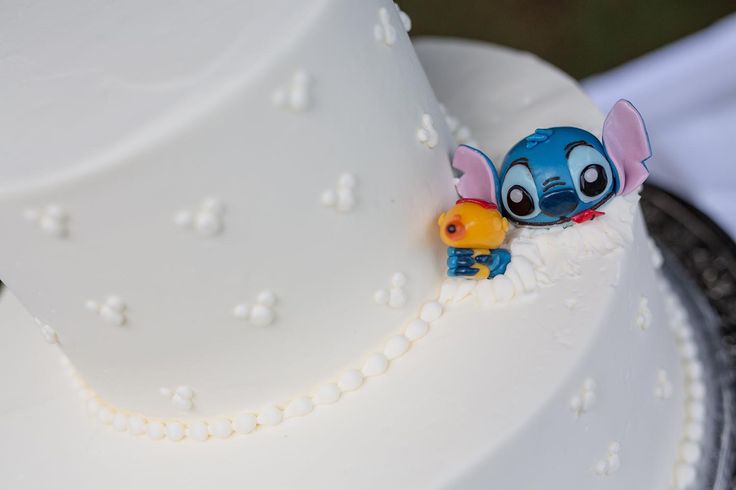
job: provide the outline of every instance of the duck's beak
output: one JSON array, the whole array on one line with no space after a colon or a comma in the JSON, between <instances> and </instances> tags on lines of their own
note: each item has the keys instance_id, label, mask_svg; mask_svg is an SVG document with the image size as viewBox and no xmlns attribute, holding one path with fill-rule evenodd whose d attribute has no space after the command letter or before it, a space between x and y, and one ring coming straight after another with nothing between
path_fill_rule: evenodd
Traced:
<instances>
[{"instance_id":1,"label":"duck's beak","mask_svg":"<svg viewBox=\"0 0 736 490\"><path fill-rule=\"evenodd\" d=\"M446 217L446 213L442 213L438 218L437 223L439 227L442 227Z\"/></svg>"}]
</instances>

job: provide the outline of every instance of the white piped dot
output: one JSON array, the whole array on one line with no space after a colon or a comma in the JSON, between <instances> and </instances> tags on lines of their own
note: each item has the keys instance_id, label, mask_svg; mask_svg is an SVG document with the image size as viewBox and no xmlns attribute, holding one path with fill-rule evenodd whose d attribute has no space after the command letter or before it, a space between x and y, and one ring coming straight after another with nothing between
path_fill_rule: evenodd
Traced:
<instances>
[{"instance_id":1,"label":"white piped dot","mask_svg":"<svg viewBox=\"0 0 736 490\"><path fill-rule=\"evenodd\" d=\"M147 424L147 433L150 439L157 440L162 439L165 435L165 428L164 424L158 421L152 421Z\"/></svg>"},{"instance_id":2,"label":"white piped dot","mask_svg":"<svg viewBox=\"0 0 736 490\"><path fill-rule=\"evenodd\" d=\"M127 430L128 426L128 417L124 414L119 412L113 417L112 424L113 428L117 431L121 432Z\"/></svg>"},{"instance_id":3,"label":"white piped dot","mask_svg":"<svg viewBox=\"0 0 736 490\"><path fill-rule=\"evenodd\" d=\"M390 360L396 359L404 354L408 350L410 345L410 341L406 337L402 335L397 335L388 340L386 345L384 349L384 355Z\"/></svg>"},{"instance_id":4,"label":"white piped dot","mask_svg":"<svg viewBox=\"0 0 736 490\"><path fill-rule=\"evenodd\" d=\"M391 283L394 287L399 288L403 288L407 283L407 278L403 273L399 272L396 272L391 278Z\"/></svg>"},{"instance_id":5,"label":"white piped dot","mask_svg":"<svg viewBox=\"0 0 736 490\"><path fill-rule=\"evenodd\" d=\"M698 380L702 378L703 374L703 366L699 361L695 360L691 360L691 361L687 363L686 368L687 375L690 380Z\"/></svg>"},{"instance_id":6,"label":"white piped dot","mask_svg":"<svg viewBox=\"0 0 736 490\"><path fill-rule=\"evenodd\" d=\"M229 438L232 433L233 429L230 420L223 418L218 418L210 423L209 428L212 436L221 439L225 439Z\"/></svg>"},{"instance_id":7,"label":"white piped dot","mask_svg":"<svg viewBox=\"0 0 736 490\"><path fill-rule=\"evenodd\" d=\"M123 300L118 296L112 295L107 298L105 305L114 311L121 313L125 310L125 304Z\"/></svg>"},{"instance_id":8,"label":"white piped dot","mask_svg":"<svg viewBox=\"0 0 736 490\"><path fill-rule=\"evenodd\" d=\"M695 382L690 385L689 392L690 396L695 400L702 400L705 398L706 390L704 383L699 381Z\"/></svg>"},{"instance_id":9,"label":"white piped dot","mask_svg":"<svg viewBox=\"0 0 736 490\"><path fill-rule=\"evenodd\" d=\"M688 412L691 418L696 421L703 421L705 418L705 407L703 402L699 400L694 400L689 403L688 408Z\"/></svg>"},{"instance_id":10,"label":"white piped dot","mask_svg":"<svg viewBox=\"0 0 736 490\"><path fill-rule=\"evenodd\" d=\"M274 292L270 290L264 290L258 294L257 298L257 302L262 305L268 307L272 307L275 305L277 298Z\"/></svg>"},{"instance_id":11,"label":"white piped dot","mask_svg":"<svg viewBox=\"0 0 736 490\"><path fill-rule=\"evenodd\" d=\"M178 386L175 391L176 395L186 399L190 399L194 397L194 392L190 387L186 386Z\"/></svg>"},{"instance_id":12,"label":"white piped dot","mask_svg":"<svg viewBox=\"0 0 736 490\"><path fill-rule=\"evenodd\" d=\"M682 357L687 360L696 359L698 352L696 344L692 341L688 340L683 342L680 349Z\"/></svg>"},{"instance_id":13,"label":"white piped dot","mask_svg":"<svg viewBox=\"0 0 736 490\"><path fill-rule=\"evenodd\" d=\"M683 461L692 464L696 464L700 459L702 454L702 450L698 444L691 442L687 442L682 445L681 450L681 454Z\"/></svg>"},{"instance_id":14,"label":"white piped dot","mask_svg":"<svg viewBox=\"0 0 736 490\"><path fill-rule=\"evenodd\" d=\"M288 418L295 417L303 416L308 414L312 412L314 405L311 399L307 397L300 397L291 401L284 412L284 416Z\"/></svg>"},{"instance_id":15,"label":"white piped dot","mask_svg":"<svg viewBox=\"0 0 736 490\"><path fill-rule=\"evenodd\" d=\"M689 464L681 463L676 467L675 472L675 476L676 488L679 490L686 490L692 487L695 482L697 474L695 468Z\"/></svg>"},{"instance_id":16,"label":"white piped dot","mask_svg":"<svg viewBox=\"0 0 736 490\"><path fill-rule=\"evenodd\" d=\"M270 325L273 321L275 316L273 310L267 306L258 304L252 308L250 315L250 321L256 325L261 326Z\"/></svg>"},{"instance_id":17,"label":"white piped dot","mask_svg":"<svg viewBox=\"0 0 736 490\"><path fill-rule=\"evenodd\" d=\"M686 428L686 436L689 440L695 442L699 442L703 440L704 434L704 428L702 423L698 422L689 422Z\"/></svg>"},{"instance_id":18,"label":"white piped dot","mask_svg":"<svg viewBox=\"0 0 736 490\"><path fill-rule=\"evenodd\" d=\"M356 370L349 370L342 374L339 378L337 383L339 388L344 392L354 391L362 385L364 378L361 372Z\"/></svg>"},{"instance_id":19,"label":"white piped dot","mask_svg":"<svg viewBox=\"0 0 736 490\"><path fill-rule=\"evenodd\" d=\"M147 425L146 421L142 416L138 415L132 415L128 417L128 428L129 432L133 435L141 435L147 432Z\"/></svg>"},{"instance_id":20,"label":"white piped dot","mask_svg":"<svg viewBox=\"0 0 736 490\"><path fill-rule=\"evenodd\" d=\"M243 413L236 416L233 421L233 426L236 431L240 434L247 434L252 432L256 428L257 424L257 418L254 414L248 413Z\"/></svg>"},{"instance_id":21,"label":"white piped dot","mask_svg":"<svg viewBox=\"0 0 736 490\"><path fill-rule=\"evenodd\" d=\"M410 31L412 27L412 22L409 16L404 12L400 9L399 5L395 2L394 1L394 5L397 10L399 14L399 17L406 32Z\"/></svg>"},{"instance_id":22,"label":"white piped dot","mask_svg":"<svg viewBox=\"0 0 736 490\"><path fill-rule=\"evenodd\" d=\"M426 302L422 307L420 314L420 319L428 323L435 321L440 318L443 312L443 309L441 304L437 302Z\"/></svg>"},{"instance_id":23,"label":"white piped dot","mask_svg":"<svg viewBox=\"0 0 736 490\"><path fill-rule=\"evenodd\" d=\"M222 229L222 221L216 216L207 212L202 212L195 215L194 227L200 234L208 236L213 236L219 233Z\"/></svg>"},{"instance_id":24,"label":"white piped dot","mask_svg":"<svg viewBox=\"0 0 736 490\"><path fill-rule=\"evenodd\" d=\"M410 322L405 331L405 335L410 341L415 341L423 337L427 334L429 330L429 326L427 322L423 320L418 318Z\"/></svg>"},{"instance_id":25,"label":"white piped dot","mask_svg":"<svg viewBox=\"0 0 736 490\"><path fill-rule=\"evenodd\" d=\"M179 422L174 421L166 424L166 435L169 440L174 441L179 441L183 439L185 435L185 428L183 424Z\"/></svg>"},{"instance_id":26,"label":"white piped dot","mask_svg":"<svg viewBox=\"0 0 736 490\"><path fill-rule=\"evenodd\" d=\"M206 423L202 421L195 421L188 424L187 431L188 437L194 441L203 442L208 440L210 435L209 433L209 429Z\"/></svg>"},{"instance_id":27,"label":"white piped dot","mask_svg":"<svg viewBox=\"0 0 736 490\"><path fill-rule=\"evenodd\" d=\"M357 180L354 175L349 173L345 173L340 176L338 180L338 187L345 189L354 189L357 184Z\"/></svg>"},{"instance_id":28,"label":"white piped dot","mask_svg":"<svg viewBox=\"0 0 736 490\"><path fill-rule=\"evenodd\" d=\"M340 388L334 383L329 383L321 386L318 390L314 398L316 403L320 405L325 405L334 403L340 398L341 394Z\"/></svg>"},{"instance_id":29,"label":"white piped dot","mask_svg":"<svg viewBox=\"0 0 736 490\"><path fill-rule=\"evenodd\" d=\"M98 413L98 419L104 424L108 425L112 423L115 415L115 411L108 407L101 407Z\"/></svg>"},{"instance_id":30,"label":"white piped dot","mask_svg":"<svg viewBox=\"0 0 736 490\"><path fill-rule=\"evenodd\" d=\"M376 376L381 374L385 372L388 367L389 362L385 355L380 353L375 353L370 356L366 361L362 369L362 374L367 377Z\"/></svg>"},{"instance_id":31,"label":"white piped dot","mask_svg":"<svg viewBox=\"0 0 736 490\"><path fill-rule=\"evenodd\" d=\"M260 425L269 426L273 426L277 425L281 423L283 419L283 414L282 410L278 407L274 405L270 405L263 408L258 415L257 420Z\"/></svg>"}]
</instances>

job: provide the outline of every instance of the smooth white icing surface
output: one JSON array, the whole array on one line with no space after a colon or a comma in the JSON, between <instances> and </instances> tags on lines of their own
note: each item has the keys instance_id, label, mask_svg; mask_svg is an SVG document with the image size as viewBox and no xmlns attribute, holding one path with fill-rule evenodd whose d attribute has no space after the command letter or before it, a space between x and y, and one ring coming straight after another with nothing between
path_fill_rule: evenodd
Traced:
<instances>
[{"instance_id":1,"label":"smooth white icing surface","mask_svg":"<svg viewBox=\"0 0 736 490\"><path fill-rule=\"evenodd\" d=\"M122 42L137 34L153 43L159 39L147 30L109 34L74 61L70 99L24 112L23 131L38 121L37 139L47 139L47 116L81 114L44 145L43 156L16 141L2 151L13 152L0 165L18 173L0 185L0 225L7 235L0 260L0 277L34 315L57 332L60 346L85 381L107 404L147 416L197 418L240 413L315 393L321 382L334 381L346 369L360 369L366 356L413 319L424 301L434 298L443 276L442 245L434 239L435 216L456 198L449 163L450 140L444 120L392 1L371 0L264 4L252 2L205 7L229 19L214 30L198 7L182 6L181 22L162 22L164 7L74 5L63 15L85 20L80 32L32 42L19 29L40 30L40 19L2 19L13 27L5 33L24 56L52 70L48 60L54 53L65 54L125 11L132 23L138 15L146 30L165 23L171 38L189 37L203 29L219 31L192 52L188 63L184 54L196 40L158 46L138 58L128 51L117 57ZM23 217L25 209L41 209L51 201L70 216L65 240L47 236ZM159 393L160 386L191 385L196 391L196 402L185 414ZM273 104L272 93L302 71L309 74L308 96L298 87L283 96L296 112ZM373 38L373 26L384 7L399 29L390 48ZM109 91L110 105L89 109L97 122L86 120L87 105L72 109L64 105L89 92L90 105ZM340 213L325 207L324 190L336 185L334 204ZM424 143L416 138L421 121L433 122ZM388 308L374 304L376 289L386 289ZM47 83L26 88L51 96ZM94 126L83 142L73 131ZM158 117L175 122L164 127L153 124ZM126 128L141 134L133 146ZM121 86L108 81L115 77L129 80ZM5 7L20 15L26 7ZM274 24L273 32L262 34L266 24ZM36 177L55 178L41 186ZM132 83L133 74L149 78ZM11 80L31 77L17 72ZM104 69L91 69L105 59Z\"/></svg>"},{"instance_id":2,"label":"smooth white icing surface","mask_svg":"<svg viewBox=\"0 0 736 490\"><path fill-rule=\"evenodd\" d=\"M330 2L323 0L217 0L207 3L192 0L154 5L147 1L99 2L92 0L54 2L14 0L0 4L0 136L0 189L97 170L101 165L119 163L133 153L145 152L161 138L174 137L187 125L199 119L204 111L211 111L251 83L261 74L287 68L278 64L288 50L312 29Z\"/></svg>"}]
</instances>

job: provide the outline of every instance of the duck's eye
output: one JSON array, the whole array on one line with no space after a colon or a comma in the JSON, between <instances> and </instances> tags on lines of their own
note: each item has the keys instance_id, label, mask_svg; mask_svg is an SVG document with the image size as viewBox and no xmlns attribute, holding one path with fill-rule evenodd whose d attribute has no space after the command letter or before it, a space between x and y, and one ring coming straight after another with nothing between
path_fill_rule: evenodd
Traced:
<instances>
[{"instance_id":1,"label":"duck's eye","mask_svg":"<svg viewBox=\"0 0 736 490\"><path fill-rule=\"evenodd\" d=\"M519 185L514 185L508 190L507 197L507 202L509 211L518 216L523 217L531 214L534 210L534 202L528 191L523 187Z\"/></svg>"},{"instance_id":2,"label":"duck's eye","mask_svg":"<svg viewBox=\"0 0 736 490\"><path fill-rule=\"evenodd\" d=\"M592 197L600 195L607 188L608 179L602 166L597 164L591 164L585 167L580 177L580 191L587 196Z\"/></svg>"},{"instance_id":3,"label":"duck's eye","mask_svg":"<svg viewBox=\"0 0 736 490\"><path fill-rule=\"evenodd\" d=\"M576 191L580 200L585 203L590 203L602 197L612 189L613 185L613 177L610 164L604 155L592 147L587 145L581 145L574 148L570 153L568 160L568 166Z\"/></svg>"},{"instance_id":4,"label":"duck's eye","mask_svg":"<svg viewBox=\"0 0 736 490\"><path fill-rule=\"evenodd\" d=\"M504 210L514 218L521 220L529 219L539 214L540 210L538 202L537 191L535 183L528 166L516 164L510 167L504 176L501 188L501 198Z\"/></svg>"},{"instance_id":5,"label":"duck's eye","mask_svg":"<svg viewBox=\"0 0 736 490\"><path fill-rule=\"evenodd\" d=\"M447 237L454 240L458 240L462 239L465 235L466 230L464 225L461 220L457 216L453 221L449 223L445 226L445 233Z\"/></svg>"}]
</instances>

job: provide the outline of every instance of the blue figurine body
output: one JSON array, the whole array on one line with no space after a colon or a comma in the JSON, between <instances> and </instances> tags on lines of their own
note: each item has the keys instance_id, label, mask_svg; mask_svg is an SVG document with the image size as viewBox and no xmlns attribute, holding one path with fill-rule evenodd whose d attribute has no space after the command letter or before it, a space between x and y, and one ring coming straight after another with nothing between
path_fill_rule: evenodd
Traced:
<instances>
[{"instance_id":1,"label":"blue figurine body","mask_svg":"<svg viewBox=\"0 0 736 490\"><path fill-rule=\"evenodd\" d=\"M464 277L483 278L490 279L500 274L504 274L508 265L511 260L511 253L505 249L493 249L483 250L464 248L449 247L447 263L448 269L448 276L453 277ZM479 265L487 267L488 273L478 277Z\"/></svg>"}]
</instances>

